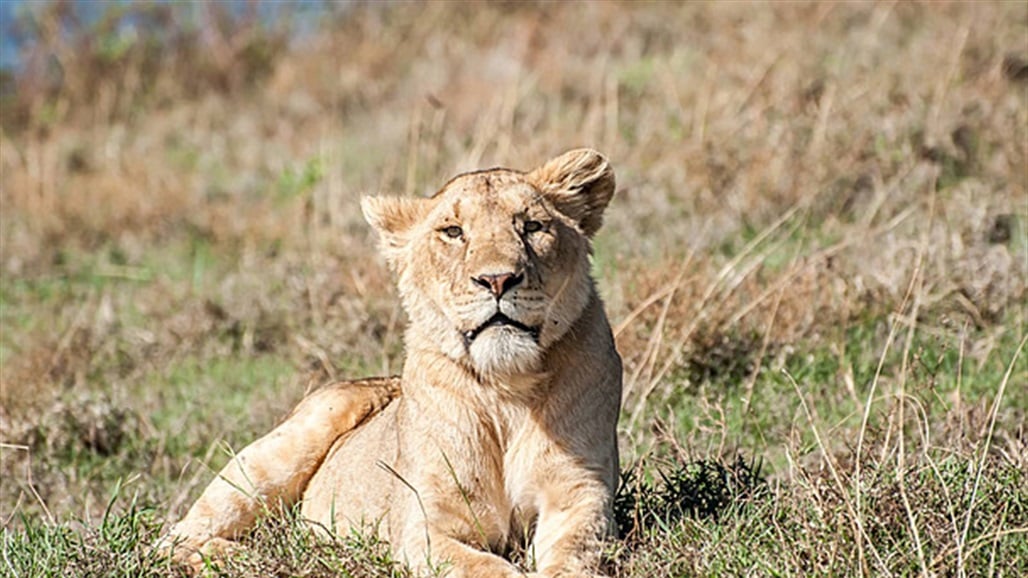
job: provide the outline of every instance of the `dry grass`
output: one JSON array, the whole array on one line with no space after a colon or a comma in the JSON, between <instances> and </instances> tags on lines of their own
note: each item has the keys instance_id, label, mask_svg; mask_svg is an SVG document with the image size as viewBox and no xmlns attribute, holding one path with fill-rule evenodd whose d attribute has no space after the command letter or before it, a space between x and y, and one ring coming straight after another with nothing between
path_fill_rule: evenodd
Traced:
<instances>
[{"instance_id":1,"label":"dry grass","mask_svg":"<svg viewBox=\"0 0 1028 578\"><path fill-rule=\"evenodd\" d=\"M639 459L637 496L656 495L701 470L759 456L768 490L729 502L717 517L665 516L674 499L650 500L652 525L611 546L611 570L623 576L716 574L1019 575L1028 559L1028 458L1025 332L1028 273L1028 83L1028 9L1021 3L637 4L438 4L357 7L324 14L320 30L289 43L286 30L163 6L139 9L142 36L124 39L108 24L62 36L52 33L71 6L41 11L35 56L22 81L4 88L0 151L0 251L2 330L0 337L0 512L6 560L47 544L53 552L103 551L98 567L69 562L64 571L82 576L124 566L116 545L102 536L112 489L121 488L111 510L143 537L125 538L132 557L171 514L179 514L224 457L221 444L237 447L272 425L313 384L328 377L391 372L402 364L402 313L356 204L364 192L426 193L460 170L499 164L525 168L569 147L589 145L608 153L618 170L619 190L596 244L595 266L626 364L622 441L626 470ZM291 531L259 531L256 559L233 566L233 575L358 573L365 555L367 573L398 571L358 543L312 554ZM62 79L47 76L47 62L59 62Z\"/></svg>"}]
</instances>

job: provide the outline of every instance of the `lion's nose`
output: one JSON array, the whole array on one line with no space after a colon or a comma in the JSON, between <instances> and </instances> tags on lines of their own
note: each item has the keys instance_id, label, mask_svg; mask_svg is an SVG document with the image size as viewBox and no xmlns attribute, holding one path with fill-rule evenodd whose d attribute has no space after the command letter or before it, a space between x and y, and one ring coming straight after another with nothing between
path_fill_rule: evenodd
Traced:
<instances>
[{"instance_id":1,"label":"lion's nose","mask_svg":"<svg viewBox=\"0 0 1028 578\"><path fill-rule=\"evenodd\" d=\"M523 281L524 277L522 274L508 273L501 273L499 274L485 274L471 278L474 283L487 289L498 299L505 293Z\"/></svg>"}]
</instances>

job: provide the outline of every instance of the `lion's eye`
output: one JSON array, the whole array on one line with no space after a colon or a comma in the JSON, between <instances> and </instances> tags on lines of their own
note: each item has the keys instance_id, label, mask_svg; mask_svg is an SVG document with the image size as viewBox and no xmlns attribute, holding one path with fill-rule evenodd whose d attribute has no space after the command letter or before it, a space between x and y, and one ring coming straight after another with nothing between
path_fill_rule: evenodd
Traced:
<instances>
[{"instance_id":1,"label":"lion's eye","mask_svg":"<svg viewBox=\"0 0 1028 578\"><path fill-rule=\"evenodd\" d=\"M461 227L457 226L450 226L443 229L442 228L442 232L448 237L452 239L460 239L463 235L463 231Z\"/></svg>"},{"instance_id":2,"label":"lion's eye","mask_svg":"<svg viewBox=\"0 0 1028 578\"><path fill-rule=\"evenodd\" d=\"M542 223L537 221L529 220L530 221L525 221L523 226L525 233L532 233L537 232L543 229Z\"/></svg>"}]
</instances>

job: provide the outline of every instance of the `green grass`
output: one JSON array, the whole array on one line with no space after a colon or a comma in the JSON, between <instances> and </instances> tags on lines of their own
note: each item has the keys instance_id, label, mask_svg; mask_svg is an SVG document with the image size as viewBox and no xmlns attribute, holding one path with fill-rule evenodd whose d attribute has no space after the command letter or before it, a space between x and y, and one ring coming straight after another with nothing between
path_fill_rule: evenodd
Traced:
<instances>
[{"instance_id":1,"label":"green grass","mask_svg":"<svg viewBox=\"0 0 1028 578\"><path fill-rule=\"evenodd\" d=\"M19 532L13 532L5 528L1 537L6 576L49 577L66 576L70 573L86 576L121 576L126 577L167 575L172 569L169 563L147 547L157 537L160 524L157 512L152 508L142 508L133 500L124 505L118 504L120 513L111 512L119 493L116 485L108 511L98 526L88 526L82 531L66 525L51 525L25 519Z\"/></svg>"},{"instance_id":2,"label":"green grass","mask_svg":"<svg viewBox=\"0 0 1028 578\"><path fill-rule=\"evenodd\" d=\"M607 545L606 569L625 575L714 576L754 573L774 576L853 575L860 565L853 526L842 504L854 496L838 494L825 471L804 469L799 483L788 487L768 483L758 465L741 461L731 464L705 461L683 464L648 464L626 472L615 508L622 539ZM995 574L1017 576L1028 570L1028 538L1022 529L1028 520L1028 474L1012 466L994 465L979 479L976 462L946 456L927 465L912 466L905 476L905 491L910 495L926 557L939 569L961 568L970 575ZM87 576L165 576L172 570L167 560L154 555L150 547L162 533L161 513L126 496L117 483L108 510L98 525L50 524L24 519L18 531L4 529L2 539L8 571L17 576L64 576L69 572ZM326 539L317 537L294 515L263 520L245 542L249 550L231 558L210 564L218 575L365 576L403 576L405 571L390 558L386 545L358 533ZM919 573L916 542L901 505L895 471L869 470L860 490L864 498L866 564L872 574L910 575ZM958 565L957 535L965 546Z\"/></svg>"},{"instance_id":3,"label":"green grass","mask_svg":"<svg viewBox=\"0 0 1028 578\"><path fill-rule=\"evenodd\" d=\"M1002 428L1017 427L1017 416L1028 412L1028 391L1014 385L1028 378L1028 358L1018 354L1018 331L1002 331L996 336L995 347L985 358L970 359L966 347L955 338L914 333L904 368L902 338L886 349L887 319L871 319L800 347L795 351L772 353L762 360L755 359L756 352L733 352L731 359L714 358L721 363L696 368L688 362L669 377L667 401L651 408L651 417L673 422L679 432L713 431L719 436L725 431L732 432L731 444L765 456L776 470L786 467L779 440L798 427L802 432L797 439L806 452L814 448L814 440L799 411L802 394L821 427L830 431L859 431L872 384L876 383L868 425L873 430L887 429L899 394L931 423L969 406L983 408L994 402L1009 368L1012 377L1002 400L1002 408L1010 413ZM695 441L708 447L719 440L698 435ZM712 404L706 412L694 410ZM899 381L906 382L900 392Z\"/></svg>"},{"instance_id":4,"label":"green grass","mask_svg":"<svg viewBox=\"0 0 1028 578\"><path fill-rule=\"evenodd\" d=\"M288 360L271 355L263 355L249 359L202 360L194 358L187 358L170 366L164 373L146 378L140 383L137 395L148 399L147 404L159 408L149 416L153 429L163 432L174 432L163 441L171 455L191 454L199 458L203 453L204 440L221 439L231 447L239 449L253 438L245 432L267 429L275 423L267 423L262 414L254 415L254 408L273 404L270 393L277 390L296 370ZM219 391L215 399L208 395L210 391Z\"/></svg>"}]
</instances>

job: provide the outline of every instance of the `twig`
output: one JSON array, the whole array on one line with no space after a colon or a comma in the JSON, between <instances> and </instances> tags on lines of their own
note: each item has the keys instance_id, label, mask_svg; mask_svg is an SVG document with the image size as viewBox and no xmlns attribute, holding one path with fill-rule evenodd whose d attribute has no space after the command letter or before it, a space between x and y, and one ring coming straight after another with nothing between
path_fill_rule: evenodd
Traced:
<instances>
[{"instance_id":1,"label":"twig","mask_svg":"<svg viewBox=\"0 0 1028 578\"><path fill-rule=\"evenodd\" d=\"M891 348L898 330L898 323L896 319L900 312L904 311L911 297L917 275L916 272L909 284L896 314L892 316L888 335L872 379L864 408L861 426L859 432L854 467L854 478L853 487L855 495L855 509L858 522L862 519L861 488L862 451L871 409L885 363L887 355ZM858 555L861 565L862 575L869 575L863 551L863 542L858 540ZM869 541L868 546L874 547Z\"/></svg>"},{"instance_id":2,"label":"twig","mask_svg":"<svg viewBox=\"0 0 1028 578\"><path fill-rule=\"evenodd\" d=\"M629 421L630 428L636 423L649 396L660 382L677 362L685 344L706 317L704 313L707 302L716 294L730 295L735 288L756 269L766 256L768 250L751 259L742 272L731 285L725 284L732 272L748 257L753 253L759 245L792 218L806 203L806 198L795 204L774 222L753 239L730 261L721 269L715 279L701 297L696 307L697 313L676 342L675 346L669 349L674 353L668 356L658 372L651 377L644 394L638 399Z\"/></svg>"},{"instance_id":3,"label":"twig","mask_svg":"<svg viewBox=\"0 0 1028 578\"><path fill-rule=\"evenodd\" d=\"M905 424L904 411L906 407L904 401L909 364L910 352L917 328L917 321L924 281L923 274L924 255L927 249L928 241L934 219L935 205L935 184L933 179L929 185L931 190L928 222L923 232L921 242L918 246L911 283L913 290L909 317L911 321L909 325L902 355L899 377L898 433L896 474L900 496L915 545L922 577L928 578L929 574L922 542L906 488L905 477Z\"/></svg>"},{"instance_id":4,"label":"twig","mask_svg":"<svg viewBox=\"0 0 1028 578\"><path fill-rule=\"evenodd\" d=\"M971 491L971 498L967 509L961 541L958 547L962 544L966 544L972 516L976 503L978 492L990 445L993 437L999 409L1008 383L1018 359L1028 340L1027 334L1021 340L1009 364L991 408L989 426L977 468L974 485Z\"/></svg>"},{"instance_id":5,"label":"twig","mask_svg":"<svg viewBox=\"0 0 1028 578\"><path fill-rule=\"evenodd\" d=\"M745 394L743 410L743 420L742 431L745 432L748 424L748 420L753 397L755 393L755 388L757 379L762 367L764 358L770 341L771 332L775 323L784 292L784 285L781 290L777 293L764 334L759 352L756 358L756 363L754 368L750 374L745 387Z\"/></svg>"},{"instance_id":6,"label":"twig","mask_svg":"<svg viewBox=\"0 0 1028 578\"><path fill-rule=\"evenodd\" d=\"M879 566L886 575L892 575L867 535L857 511L847 497L846 488L831 455L823 441L813 416L799 385L787 369L782 368L782 372L793 386L800 400L802 407L810 425L816 441L824 457L830 473L837 487L840 498L846 507L857 535L859 545L863 540L867 540L868 545ZM862 573L867 574L867 569L862 567Z\"/></svg>"},{"instance_id":7,"label":"twig","mask_svg":"<svg viewBox=\"0 0 1028 578\"><path fill-rule=\"evenodd\" d=\"M672 283L668 284L669 291L659 291L665 295L664 305L649 339L647 345L635 370L629 379L626 391L633 391L638 380L643 371L649 368L651 378L653 366L655 365L663 338L667 315L674 298L675 293L680 286L692 256L691 252L675 279ZM634 424L635 418L639 413L639 405L643 404L651 392L650 388L640 397L635 410L630 421L630 427Z\"/></svg>"}]
</instances>

